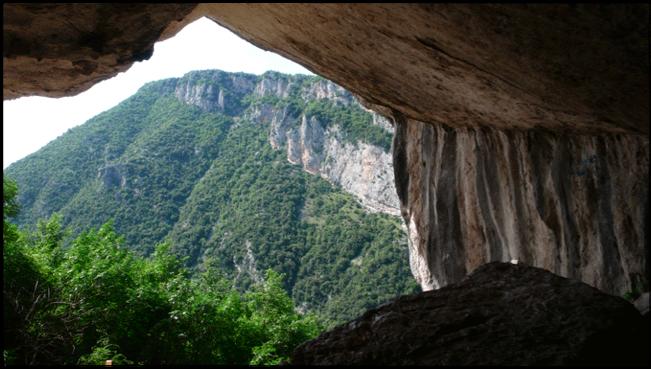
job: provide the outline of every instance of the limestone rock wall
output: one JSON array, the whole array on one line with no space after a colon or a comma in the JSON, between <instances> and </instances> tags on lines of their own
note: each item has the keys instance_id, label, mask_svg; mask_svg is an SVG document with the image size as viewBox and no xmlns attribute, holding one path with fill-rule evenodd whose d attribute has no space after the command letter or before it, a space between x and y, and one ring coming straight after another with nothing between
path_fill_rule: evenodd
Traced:
<instances>
[{"instance_id":1,"label":"limestone rock wall","mask_svg":"<svg viewBox=\"0 0 651 369\"><path fill-rule=\"evenodd\" d=\"M379 147L364 143L350 144L340 139L338 129L332 129L327 132L324 147L324 163L320 169L320 175L330 181L338 184L347 191L357 196L365 207L373 211L396 215L400 215L398 198L396 193L392 165L392 158L390 153L385 152Z\"/></svg>"},{"instance_id":2,"label":"limestone rock wall","mask_svg":"<svg viewBox=\"0 0 651 369\"><path fill-rule=\"evenodd\" d=\"M245 95L250 93L256 87L255 76L243 74L229 73L217 70L211 71L211 79L203 79L197 80L201 74L196 72L189 73L188 77L176 85L174 92L175 97L186 104L194 105L206 111L216 111L225 112L225 110L233 114L239 113L239 101Z\"/></svg>"},{"instance_id":3,"label":"limestone rock wall","mask_svg":"<svg viewBox=\"0 0 651 369\"><path fill-rule=\"evenodd\" d=\"M270 144L276 149L285 149L289 162L302 165L307 172L319 175L323 178L341 187L346 191L356 196L368 210L399 216L399 203L394 183L391 154L378 147L363 142L351 143L344 141L336 122L327 127L315 117L302 115L297 119L289 115L286 108L278 109L265 104L257 107L252 116L257 120L270 124ZM300 95L305 99L326 99L345 106L359 103L348 91L327 80L323 80L303 88ZM268 93L273 93L280 97L286 97L289 84L283 80L272 82L264 78L254 90L264 96ZM387 119L377 113L369 111L373 116L373 123L392 133L393 127Z\"/></svg>"},{"instance_id":4,"label":"limestone rock wall","mask_svg":"<svg viewBox=\"0 0 651 369\"><path fill-rule=\"evenodd\" d=\"M490 261L509 261L515 259L526 264L544 268L560 275L581 280L608 292L619 295L641 285L647 274L645 248L647 238L649 137L629 134L605 135L562 134L539 130L505 130L486 128L451 128L444 125L433 125L397 117L398 125L394 142L394 164L403 216L409 230L411 268L424 291L458 281L481 264Z\"/></svg>"}]
</instances>

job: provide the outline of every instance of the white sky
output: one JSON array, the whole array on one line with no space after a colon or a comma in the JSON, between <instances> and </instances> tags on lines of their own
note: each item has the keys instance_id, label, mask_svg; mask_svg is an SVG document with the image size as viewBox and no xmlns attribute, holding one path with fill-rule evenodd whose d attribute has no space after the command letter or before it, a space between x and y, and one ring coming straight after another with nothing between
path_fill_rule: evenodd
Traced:
<instances>
[{"instance_id":1,"label":"white sky","mask_svg":"<svg viewBox=\"0 0 651 369\"><path fill-rule=\"evenodd\" d=\"M113 107L133 94L146 82L174 77L180 77L191 70L218 69L230 72L242 72L261 74L268 70L273 70L290 74L314 74L303 67L276 54L258 48L206 18L201 18L181 30L175 37L155 44L153 56L147 61L134 63L130 69L110 79L100 82L88 90L75 96L62 98L28 97L3 102L3 169L12 163L36 151L71 128L81 124L96 115Z\"/></svg>"}]
</instances>

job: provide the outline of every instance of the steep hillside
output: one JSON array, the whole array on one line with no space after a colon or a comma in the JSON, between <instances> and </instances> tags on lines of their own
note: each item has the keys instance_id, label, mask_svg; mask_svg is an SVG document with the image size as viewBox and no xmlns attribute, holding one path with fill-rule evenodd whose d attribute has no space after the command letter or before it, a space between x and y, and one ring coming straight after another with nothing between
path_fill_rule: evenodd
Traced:
<instances>
[{"instance_id":1,"label":"steep hillside","mask_svg":"<svg viewBox=\"0 0 651 369\"><path fill-rule=\"evenodd\" d=\"M9 167L4 173L18 182L22 208L18 222L26 228L58 211L74 233L113 219L116 230L125 236L129 247L147 256L157 244L167 239L180 257L185 257L189 266L201 270L208 262L221 267L243 290L262 276L268 267L286 274L286 288L301 308L322 313L331 323L344 321L398 294L414 292L417 288L409 269L406 237L401 225L390 160L391 125L382 118L365 111L346 90L318 77L290 76L269 72L261 76L200 70L179 78L150 83L120 105L67 132L44 148Z\"/></svg>"}]
</instances>

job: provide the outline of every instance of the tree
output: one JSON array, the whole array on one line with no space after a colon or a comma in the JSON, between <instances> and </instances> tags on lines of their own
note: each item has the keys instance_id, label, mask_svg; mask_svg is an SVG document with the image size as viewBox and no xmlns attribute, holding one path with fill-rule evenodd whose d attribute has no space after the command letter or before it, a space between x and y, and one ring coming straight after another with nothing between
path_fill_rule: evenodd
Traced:
<instances>
[{"instance_id":1,"label":"tree","mask_svg":"<svg viewBox=\"0 0 651 369\"><path fill-rule=\"evenodd\" d=\"M18 215L19 208L16 198L18 190L16 183L6 177L3 180L3 197L4 201L3 212L3 268L4 356L17 364L34 364L39 362L58 361L64 355L71 343L64 321L56 317L52 308L58 299L57 290L51 277L30 248L26 244L26 237L7 219ZM44 234L44 238L51 238L49 234ZM56 218L52 224L55 229Z\"/></svg>"}]
</instances>

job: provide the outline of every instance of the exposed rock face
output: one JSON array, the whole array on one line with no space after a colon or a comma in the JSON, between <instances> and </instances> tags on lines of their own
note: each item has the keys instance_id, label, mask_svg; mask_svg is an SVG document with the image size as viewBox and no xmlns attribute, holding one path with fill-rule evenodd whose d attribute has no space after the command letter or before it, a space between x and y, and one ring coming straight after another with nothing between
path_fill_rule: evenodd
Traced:
<instances>
[{"instance_id":1,"label":"exposed rock face","mask_svg":"<svg viewBox=\"0 0 651 369\"><path fill-rule=\"evenodd\" d=\"M242 97L250 93L256 86L255 79L253 75L238 73L228 73L217 70L207 72L204 71L200 73L192 72L187 75L184 83L179 83L176 87L174 93L179 100L187 104L194 105L206 111L217 111L224 112L228 108L228 113L235 114L240 113L239 102ZM207 79L202 79L206 77L199 77L207 74L211 76Z\"/></svg>"},{"instance_id":2,"label":"exposed rock face","mask_svg":"<svg viewBox=\"0 0 651 369\"><path fill-rule=\"evenodd\" d=\"M413 121L401 122L398 127L394 143L394 164L404 220L409 228L412 271L425 291L455 282L484 262L517 260L546 269L567 277L579 279L608 292L620 295L640 287L648 272L645 260L645 246L648 236L645 225L648 219L648 138L635 135L563 135L538 130L454 129L442 125L434 126Z\"/></svg>"},{"instance_id":3,"label":"exposed rock face","mask_svg":"<svg viewBox=\"0 0 651 369\"><path fill-rule=\"evenodd\" d=\"M607 295L581 282L560 277L544 270L519 264L501 263L489 263L479 268L461 282L438 290L402 297L367 312L359 318L323 334L319 337L300 346L293 353L290 363L300 365L563 365L648 365L648 326L642 325L643 319L637 310L624 299Z\"/></svg>"},{"instance_id":4,"label":"exposed rock face","mask_svg":"<svg viewBox=\"0 0 651 369\"><path fill-rule=\"evenodd\" d=\"M363 142L350 143L343 138L337 122L322 122L315 116L302 114L298 117L291 114L288 107L277 107L272 104L262 103L255 106L248 116L252 120L269 126L269 142L274 149L286 150L288 162L302 166L304 170L312 174L318 175L357 197L368 210L400 216L400 206L394 183L391 154L382 148ZM208 111L224 111L224 106L238 106L235 102L250 93L255 98L275 97L279 99L288 99L290 88L299 88L298 96L305 101L325 99L341 106L361 105L352 94L341 87L327 80L320 80L297 87L297 81L277 73L266 73L258 82L254 75L225 73L220 71L211 71L211 79L197 80L194 73L185 78L185 82L177 84L174 94L180 100ZM388 132L393 132L393 127L387 119L373 112L367 110L373 117L373 124L378 125Z\"/></svg>"},{"instance_id":5,"label":"exposed rock face","mask_svg":"<svg viewBox=\"0 0 651 369\"><path fill-rule=\"evenodd\" d=\"M317 174L356 196L367 209L399 216L399 203L394 184L391 154L378 147L362 142L351 144L342 139L337 122L325 129L323 123L313 116L308 117L303 114L298 120L287 113L287 108L277 109L263 104L253 115L254 119L270 124L270 143L276 150L286 146L288 160L293 163L302 165L307 172ZM346 106L359 103L348 91L327 80L321 80L302 89L300 96L305 100L326 99L338 104ZM271 78L264 78L254 90L263 97L273 93L279 97L286 97L290 83L280 78L273 82ZM393 128L387 119L373 112L373 123L392 133Z\"/></svg>"},{"instance_id":6,"label":"exposed rock face","mask_svg":"<svg viewBox=\"0 0 651 369\"><path fill-rule=\"evenodd\" d=\"M355 194L362 202L369 209L394 215L400 215L399 203L394 184L391 156L378 147L364 143L354 145L344 142L339 138L337 130L329 130L325 146L325 162L320 169L321 176L341 186L349 192Z\"/></svg>"},{"instance_id":7,"label":"exposed rock face","mask_svg":"<svg viewBox=\"0 0 651 369\"><path fill-rule=\"evenodd\" d=\"M275 141L271 135L272 145L279 147L286 141L288 160L295 164L301 164L306 171L313 174L317 174L353 194L369 209L399 216L399 203L394 184L391 159L391 155L381 148L362 142L352 144L344 141L341 137L337 126L331 127L324 131L319 121L314 117L306 118L303 114L300 128L289 129L280 135L286 139ZM278 126L272 125L271 131L275 133L282 130L283 125L288 126L285 121Z\"/></svg>"}]
</instances>

